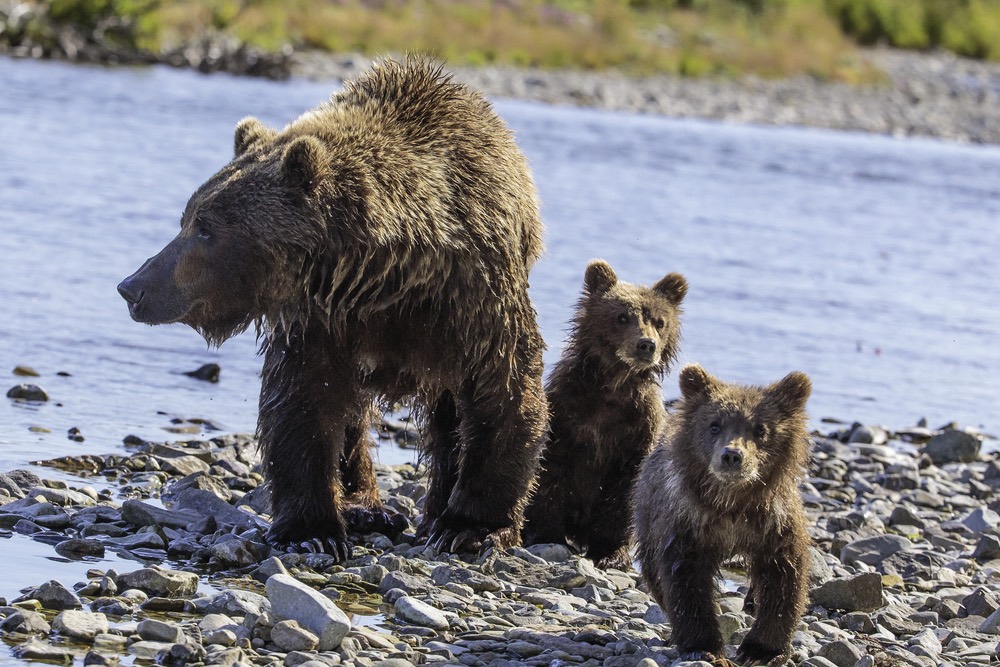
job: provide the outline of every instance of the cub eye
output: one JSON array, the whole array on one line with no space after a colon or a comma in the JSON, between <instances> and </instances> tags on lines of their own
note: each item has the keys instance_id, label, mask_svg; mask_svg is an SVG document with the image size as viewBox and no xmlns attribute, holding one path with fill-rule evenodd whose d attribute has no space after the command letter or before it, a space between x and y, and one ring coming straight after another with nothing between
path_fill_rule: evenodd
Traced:
<instances>
[{"instance_id":1,"label":"cub eye","mask_svg":"<svg viewBox=\"0 0 1000 667\"><path fill-rule=\"evenodd\" d=\"M664 326L665 322L661 319L657 319L656 321L655 319L654 325L656 329L661 330Z\"/></svg>"},{"instance_id":2,"label":"cub eye","mask_svg":"<svg viewBox=\"0 0 1000 667\"><path fill-rule=\"evenodd\" d=\"M721 426L718 421L714 421L710 423L709 428L711 434L716 435L721 431Z\"/></svg>"},{"instance_id":3,"label":"cub eye","mask_svg":"<svg viewBox=\"0 0 1000 667\"><path fill-rule=\"evenodd\" d=\"M623 325L627 324L629 320L628 315L624 313L623 313L618 316L617 320L618 324Z\"/></svg>"},{"instance_id":4,"label":"cub eye","mask_svg":"<svg viewBox=\"0 0 1000 667\"><path fill-rule=\"evenodd\" d=\"M764 437L767 432L766 427L762 424L757 424L754 426L753 433L754 437L759 439Z\"/></svg>"}]
</instances>

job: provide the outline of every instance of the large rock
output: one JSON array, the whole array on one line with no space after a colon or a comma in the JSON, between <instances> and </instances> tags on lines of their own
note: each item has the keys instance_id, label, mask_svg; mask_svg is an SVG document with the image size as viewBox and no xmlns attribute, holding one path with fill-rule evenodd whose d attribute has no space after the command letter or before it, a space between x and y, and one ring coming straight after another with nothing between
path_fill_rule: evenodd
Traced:
<instances>
[{"instance_id":1,"label":"large rock","mask_svg":"<svg viewBox=\"0 0 1000 667\"><path fill-rule=\"evenodd\" d=\"M960 520L961 524L974 533L992 532L996 532L1000 524L1000 514L993 510L986 508L976 508Z\"/></svg>"},{"instance_id":2,"label":"large rock","mask_svg":"<svg viewBox=\"0 0 1000 667\"><path fill-rule=\"evenodd\" d=\"M184 641L184 633L178 625L153 619L144 619L138 623L136 631L142 640L169 643L180 643Z\"/></svg>"},{"instance_id":3,"label":"large rock","mask_svg":"<svg viewBox=\"0 0 1000 667\"><path fill-rule=\"evenodd\" d=\"M235 525L244 528L252 528L256 526L256 522L253 516L246 512L238 509L215 495L211 492L190 487L177 495L175 504L176 508L193 512L203 516L213 516L220 527Z\"/></svg>"},{"instance_id":4,"label":"large rock","mask_svg":"<svg viewBox=\"0 0 1000 667\"><path fill-rule=\"evenodd\" d=\"M200 613L207 614L224 614L239 615L254 614L261 615L272 609L269 599L255 592L236 589L224 591L207 598L199 598L191 602Z\"/></svg>"},{"instance_id":5,"label":"large rock","mask_svg":"<svg viewBox=\"0 0 1000 667\"><path fill-rule=\"evenodd\" d=\"M981 445L980 438L964 431L951 429L945 431L933 437L921 451L921 453L928 455L934 463L939 465L956 462L971 462L977 460Z\"/></svg>"},{"instance_id":6,"label":"large rock","mask_svg":"<svg viewBox=\"0 0 1000 667\"><path fill-rule=\"evenodd\" d=\"M35 402L45 402L49 400L49 397L45 390L38 386L33 384L22 383L9 389L6 395L9 398L17 400Z\"/></svg>"},{"instance_id":7,"label":"large rock","mask_svg":"<svg viewBox=\"0 0 1000 667\"><path fill-rule=\"evenodd\" d=\"M415 598L404 596L395 601L395 614L397 618L409 623L438 630L446 630L450 626L447 617L439 610L434 607Z\"/></svg>"},{"instance_id":8,"label":"large rock","mask_svg":"<svg viewBox=\"0 0 1000 667\"><path fill-rule=\"evenodd\" d=\"M13 612L0 622L0 631L7 633L11 633L16 632L31 635L48 635L51 629L49 624L43 615L37 612L25 609L21 609Z\"/></svg>"},{"instance_id":9,"label":"large rock","mask_svg":"<svg viewBox=\"0 0 1000 667\"><path fill-rule=\"evenodd\" d=\"M350 619L328 598L298 581L290 575L277 574L270 577L266 583L267 595L271 604L272 613L277 620L295 620L304 628L316 635L318 639L317 650L328 651L337 648L351 627Z\"/></svg>"},{"instance_id":10,"label":"large rock","mask_svg":"<svg viewBox=\"0 0 1000 667\"><path fill-rule=\"evenodd\" d=\"M77 609L82 608L82 603L79 597L71 590L57 580L51 580L36 588L30 595L30 597L39 601L44 608L54 610Z\"/></svg>"},{"instance_id":11,"label":"large rock","mask_svg":"<svg viewBox=\"0 0 1000 667\"><path fill-rule=\"evenodd\" d=\"M66 665L72 664L74 657L73 652L66 648L53 646L47 642L41 641L35 638L31 638L26 642L16 646L11 649L13 656L19 658L30 661L39 661Z\"/></svg>"},{"instance_id":12,"label":"large rock","mask_svg":"<svg viewBox=\"0 0 1000 667\"><path fill-rule=\"evenodd\" d=\"M162 526L176 528L183 528L201 518L197 512L190 512L174 509L167 509L151 505L138 500L127 500L122 504L121 518L133 526Z\"/></svg>"},{"instance_id":13,"label":"large rock","mask_svg":"<svg viewBox=\"0 0 1000 667\"><path fill-rule=\"evenodd\" d=\"M855 562L860 562L870 565L876 565L894 553L912 549L912 543L907 538L897 535L888 534L858 539L847 544L841 549L840 560L845 564L851 564Z\"/></svg>"},{"instance_id":14,"label":"large rock","mask_svg":"<svg viewBox=\"0 0 1000 667\"><path fill-rule=\"evenodd\" d=\"M849 578L839 578L828 581L811 591L811 599L813 603L829 609L837 609L847 611L872 611L882 607L885 603L883 598L881 574L875 573L865 573Z\"/></svg>"},{"instance_id":15,"label":"large rock","mask_svg":"<svg viewBox=\"0 0 1000 667\"><path fill-rule=\"evenodd\" d=\"M131 588L139 589L152 596L165 597L188 597L194 595L198 587L198 575L193 573L170 570L154 566L119 575L115 582L120 590Z\"/></svg>"},{"instance_id":16,"label":"large rock","mask_svg":"<svg viewBox=\"0 0 1000 667\"><path fill-rule=\"evenodd\" d=\"M67 637L83 640L91 641L99 634L107 633L109 628L107 618L103 613L95 613L76 610L67 610L59 613L52 622L53 630Z\"/></svg>"}]
</instances>

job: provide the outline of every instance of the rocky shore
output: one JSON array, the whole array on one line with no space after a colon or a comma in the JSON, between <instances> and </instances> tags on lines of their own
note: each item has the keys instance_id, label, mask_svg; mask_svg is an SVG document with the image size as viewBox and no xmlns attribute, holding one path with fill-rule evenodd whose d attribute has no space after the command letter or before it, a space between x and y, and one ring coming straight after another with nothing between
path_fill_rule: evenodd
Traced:
<instances>
[{"instance_id":1,"label":"rocky shore","mask_svg":"<svg viewBox=\"0 0 1000 667\"><path fill-rule=\"evenodd\" d=\"M976 143L1000 143L1000 64L962 59L946 53L929 54L875 49L864 55L888 76L884 86L861 86L824 82L805 77L784 80L689 78L662 76L639 78L608 72L526 70L502 67L454 68L456 78L486 92L490 97L523 99L541 102L689 118L713 119L732 123L814 127L879 133L902 137L921 136ZM292 75L318 79L343 80L368 66L370 60L357 56L337 56L319 53L295 53L292 58Z\"/></svg>"},{"instance_id":2,"label":"rocky shore","mask_svg":"<svg viewBox=\"0 0 1000 667\"><path fill-rule=\"evenodd\" d=\"M337 565L330 556L272 553L261 538L267 523L268 498L252 436L229 435L205 441L162 443L126 438L122 454L68 457L42 463L80 476L80 484L45 480L25 470L0 474L0 534L20 533L52 547L62 558L98 561L109 550L137 562L130 572L93 567L85 581L17 582L31 585L17 600L0 600L0 635L20 659L68 663L82 658L84 665L113 665L126 660L159 664L274 665L315 667L424 664L637 666L681 664L671 640L669 623L634 572L602 571L560 544L517 548L482 559L441 553L412 543L412 529L394 540L381 534L358 535L353 560ZM997 662L1000 637L1000 454L980 452L984 436L955 428L935 430L920 426L897 431L857 424L814 435L809 477L802 487L812 525L811 601L795 635L793 663L810 667L985 665ZM420 467L381 465L377 476L388 504L414 521L426 486ZM742 609L746 582L735 563L723 582L718 613L732 651L753 621ZM413 430L399 423L385 425L387 436L410 440Z\"/></svg>"}]
</instances>

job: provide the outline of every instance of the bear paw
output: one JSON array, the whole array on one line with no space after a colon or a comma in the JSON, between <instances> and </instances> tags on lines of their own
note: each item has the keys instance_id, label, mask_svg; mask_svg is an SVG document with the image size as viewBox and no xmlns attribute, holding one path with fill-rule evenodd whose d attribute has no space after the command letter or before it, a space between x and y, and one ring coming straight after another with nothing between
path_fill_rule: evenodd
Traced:
<instances>
[{"instance_id":1,"label":"bear paw","mask_svg":"<svg viewBox=\"0 0 1000 667\"><path fill-rule=\"evenodd\" d=\"M409 527L409 523L405 516L399 513L382 507L378 508L369 508L357 506L346 509L342 514L349 532L360 534L379 533L394 539Z\"/></svg>"},{"instance_id":2,"label":"bear paw","mask_svg":"<svg viewBox=\"0 0 1000 667\"><path fill-rule=\"evenodd\" d=\"M679 660L696 662L698 661L707 662L717 667L738 667L736 664L724 656L712 652L696 650L694 651L682 651L679 656Z\"/></svg>"},{"instance_id":3,"label":"bear paw","mask_svg":"<svg viewBox=\"0 0 1000 667\"><path fill-rule=\"evenodd\" d=\"M426 535L424 543L438 551L445 551L453 553L483 553L492 548L500 552L519 544L519 532L512 527L507 527L496 529L475 525L469 520L455 520L442 516L429 522L425 521L418 532L418 537Z\"/></svg>"},{"instance_id":4,"label":"bear paw","mask_svg":"<svg viewBox=\"0 0 1000 667\"><path fill-rule=\"evenodd\" d=\"M784 652L779 649L768 648L756 641L745 641L740 646L736 654L737 661L744 665L766 665L769 667L779 667L787 662L789 657L786 652Z\"/></svg>"},{"instance_id":5,"label":"bear paw","mask_svg":"<svg viewBox=\"0 0 1000 667\"><path fill-rule=\"evenodd\" d=\"M338 537L332 536L311 538L306 540L295 540L289 539L276 532L272 529L264 536L267 542L274 550L290 553L324 553L334 557L338 563L352 559L352 544L344 537Z\"/></svg>"}]
</instances>

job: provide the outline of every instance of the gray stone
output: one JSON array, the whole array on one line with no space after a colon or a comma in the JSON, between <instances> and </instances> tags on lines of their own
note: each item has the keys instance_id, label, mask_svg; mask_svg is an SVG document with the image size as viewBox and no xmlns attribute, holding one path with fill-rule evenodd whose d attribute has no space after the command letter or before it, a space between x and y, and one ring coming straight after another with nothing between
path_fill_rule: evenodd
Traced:
<instances>
[{"instance_id":1,"label":"gray stone","mask_svg":"<svg viewBox=\"0 0 1000 667\"><path fill-rule=\"evenodd\" d=\"M1000 559L1000 537L993 535L982 535L979 540L972 554L972 558L983 561L987 560Z\"/></svg>"},{"instance_id":2,"label":"gray stone","mask_svg":"<svg viewBox=\"0 0 1000 667\"><path fill-rule=\"evenodd\" d=\"M989 531L996 531L1000 523L1000 516L997 512L987 508L978 508L973 510L959 521L971 531L975 533L981 533Z\"/></svg>"},{"instance_id":3,"label":"gray stone","mask_svg":"<svg viewBox=\"0 0 1000 667\"><path fill-rule=\"evenodd\" d=\"M213 561L219 565L227 568L248 566L257 563L270 551L269 547L263 546L245 539L236 538L217 542L209 549L209 554Z\"/></svg>"},{"instance_id":4,"label":"gray stone","mask_svg":"<svg viewBox=\"0 0 1000 667\"><path fill-rule=\"evenodd\" d=\"M206 598L199 598L191 602L202 614L221 614L244 615L252 613L262 615L272 610L272 604L267 597L254 592L238 589L226 590Z\"/></svg>"},{"instance_id":5,"label":"gray stone","mask_svg":"<svg viewBox=\"0 0 1000 667\"><path fill-rule=\"evenodd\" d=\"M448 565L441 565L433 570L431 580L440 587L448 583L457 583L467 586L476 592L489 591L493 592L501 590L501 584L496 578L461 567L452 567ZM388 579L393 575L388 575L383 579Z\"/></svg>"},{"instance_id":6,"label":"gray stone","mask_svg":"<svg viewBox=\"0 0 1000 667\"><path fill-rule=\"evenodd\" d=\"M271 639L278 647L286 651L313 651L318 645L319 639L315 634L304 628L296 620L283 620L275 624L271 630Z\"/></svg>"},{"instance_id":7,"label":"gray stone","mask_svg":"<svg viewBox=\"0 0 1000 667\"><path fill-rule=\"evenodd\" d=\"M436 590L437 587L431 579L423 576L410 574L399 571L392 571L383 578L379 585L379 592L384 595L387 591L394 589L398 589L410 594L426 594Z\"/></svg>"},{"instance_id":8,"label":"gray stone","mask_svg":"<svg viewBox=\"0 0 1000 667\"><path fill-rule=\"evenodd\" d=\"M68 489L58 489L39 486L31 489L27 492L28 496L34 498L41 497L53 505L62 506L92 506L96 505L96 501L86 494Z\"/></svg>"},{"instance_id":9,"label":"gray stone","mask_svg":"<svg viewBox=\"0 0 1000 667\"><path fill-rule=\"evenodd\" d=\"M85 667L117 667L120 660L118 656L112 655L106 655L93 650L87 653L84 658L83 663Z\"/></svg>"},{"instance_id":10,"label":"gray stone","mask_svg":"<svg viewBox=\"0 0 1000 667\"><path fill-rule=\"evenodd\" d=\"M107 633L109 628L107 618L103 613L95 613L77 610L66 610L59 613L52 622L53 630L67 637L88 641L93 640L96 635L103 633Z\"/></svg>"},{"instance_id":11,"label":"gray stone","mask_svg":"<svg viewBox=\"0 0 1000 667\"><path fill-rule=\"evenodd\" d=\"M121 537L108 539L107 543L112 546L129 550L143 549L160 550L165 550L166 546L162 537L156 533L152 532L140 532Z\"/></svg>"},{"instance_id":12,"label":"gray stone","mask_svg":"<svg viewBox=\"0 0 1000 667\"><path fill-rule=\"evenodd\" d=\"M318 636L318 650L329 651L339 646L351 627L350 619L331 600L288 575L277 574L270 577L266 583L267 594L271 604L272 612L277 620L296 620L301 626Z\"/></svg>"},{"instance_id":13,"label":"gray stone","mask_svg":"<svg viewBox=\"0 0 1000 667\"><path fill-rule=\"evenodd\" d=\"M176 528L182 528L199 519L200 515L194 512L188 512L176 509L167 509L151 505L138 500L126 500L122 505L121 518L133 526L160 526Z\"/></svg>"},{"instance_id":14,"label":"gray stone","mask_svg":"<svg viewBox=\"0 0 1000 667\"><path fill-rule=\"evenodd\" d=\"M257 568L251 573L251 576L262 583L266 582L269 577L278 574L288 575L289 573L280 559L276 557L270 557L259 564Z\"/></svg>"},{"instance_id":15,"label":"gray stone","mask_svg":"<svg viewBox=\"0 0 1000 667\"><path fill-rule=\"evenodd\" d=\"M30 595L30 597L39 601L44 608L53 610L76 609L82 608L82 603L79 597L71 590L57 580L51 580L36 588Z\"/></svg>"},{"instance_id":16,"label":"gray stone","mask_svg":"<svg viewBox=\"0 0 1000 667\"><path fill-rule=\"evenodd\" d=\"M889 556L900 551L908 551L912 549L912 543L907 538L897 535L888 534L858 539L847 544L841 549L840 560L846 564L860 562L870 565L877 565Z\"/></svg>"},{"instance_id":17,"label":"gray stone","mask_svg":"<svg viewBox=\"0 0 1000 667\"><path fill-rule=\"evenodd\" d=\"M152 596L169 597L189 597L196 593L198 585L198 574L178 571L153 566L120 575L114 581L120 589L136 588Z\"/></svg>"},{"instance_id":18,"label":"gray stone","mask_svg":"<svg viewBox=\"0 0 1000 667\"><path fill-rule=\"evenodd\" d=\"M23 383L14 386L7 391L6 396L11 399L32 402L45 402L49 400L49 397L45 390L34 384Z\"/></svg>"},{"instance_id":19,"label":"gray stone","mask_svg":"<svg viewBox=\"0 0 1000 667\"><path fill-rule=\"evenodd\" d=\"M1000 634L1000 609L999 609L988 616L979 626L978 631L982 633L991 634L995 635Z\"/></svg>"},{"instance_id":20,"label":"gray stone","mask_svg":"<svg viewBox=\"0 0 1000 667\"><path fill-rule=\"evenodd\" d=\"M183 455L178 457L162 458L158 459L163 470L172 474L177 475L185 476L200 472L207 473L210 467L208 463L195 456L189 455Z\"/></svg>"},{"instance_id":21,"label":"gray stone","mask_svg":"<svg viewBox=\"0 0 1000 667\"><path fill-rule=\"evenodd\" d=\"M181 629L178 625L152 619L146 619L139 622L136 629L137 633L143 640L170 643L180 643L184 641L184 635Z\"/></svg>"},{"instance_id":22,"label":"gray stone","mask_svg":"<svg viewBox=\"0 0 1000 667\"><path fill-rule=\"evenodd\" d=\"M802 667L838 667L835 663L824 657L817 655L805 659L802 664Z\"/></svg>"},{"instance_id":23,"label":"gray stone","mask_svg":"<svg viewBox=\"0 0 1000 667\"><path fill-rule=\"evenodd\" d=\"M560 563L568 561L573 556L571 551L565 544L551 543L549 544L537 544L527 547L528 552L548 562L556 563Z\"/></svg>"},{"instance_id":24,"label":"gray stone","mask_svg":"<svg viewBox=\"0 0 1000 667\"><path fill-rule=\"evenodd\" d=\"M439 610L426 603L409 596L403 596L395 601L395 616L404 621L424 627L428 627L437 630L446 630L450 626L447 617Z\"/></svg>"},{"instance_id":25,"label":"gray stone","mask_svg":"<svg viewBox=\"0 0 1000 667\"><path fill-rule=\"evenodd\" d=\"M937 465L956 462L971 462L977 460L981 445L981 440L976 436L960 430L951 429L934 436L920 452L926 454Z\"/></svg>"},{"instance_id":26,"label":"gray stone","mask_svg":"<svg viewBox=\"0 0 1000 667\"><path fill-rule=\"evenodd\" d=\"M520 558L513 558L502 555L494 562L494 571L497 578L516 585L534 588L557 588L567 591L584 586L588 583L597 583L588 581L588 577L579 571L572 563L548 563L542 560L542 564L530 563ZM606 579L601 584L610 587Z\"/></svg>"},{"instance_id":27,"label":"gray stone","mask_svg":"<svg viewBox=\"0 0 1000 667\"><path fill-rule=\"evenodd\" d=\"M177 495L175 505L179 509L191 511L201 516L213 516L220 527L227 526L235 526L245 528L256 528L256 520L252 515L231 505L210 492L201 489L189 488Z\"/></svg>"},{"instance_id":28,"label":"gray stone","mask_svg":"<svg viewBox=\"0 0 1000 667\"><path fill-rule=\"evenodd\" d=\"M864 654L864 652L852 643L846 640L837 640L826 644L822 646L816 655L820 657L825 658L838 667L854 667Z\"/></svg>"},{"instance_id":29,"label":"gray stone","mask_svg":"<svg viewBox=\"0 0 1000 667\"><path fill-rule=\"evenodd\" d=\"M965 608L967 615L972 616L977 616L988 617L1000 607L1000 601L994 593L983 588L978 588L974 592L962 599L961 603Z\"/></svg>"},{"instance_id":30,"label":"gray stone","mask_svg":"<svg viewBox=\"0 0 1000 667\"><path fill-rule=\"evenodd\" d=\"M881 576L877 573L864 573L853 577L833 579L812 590L811 595L812 602L828 609L838 609L846 611L871 611L881 608L885 603L883 597Z\"/></svg>"},{"instance_id":31,"label":"gray stone","mask_svg":"<svg viewBox=\"0 0 1000 667\"><path fill-rule=\"evenodd\" d=\"M33 635L48 635L51 629L49 624L43 615L35 611L25 609L21 609L9 614L0 624L0 630L6 633L19 633Z\"/></svg>"}]
</instances>

